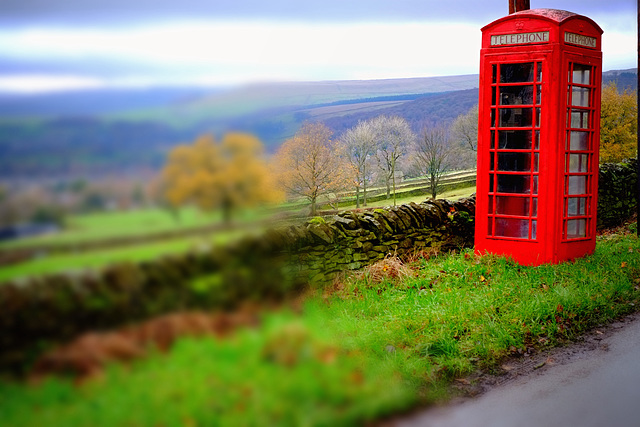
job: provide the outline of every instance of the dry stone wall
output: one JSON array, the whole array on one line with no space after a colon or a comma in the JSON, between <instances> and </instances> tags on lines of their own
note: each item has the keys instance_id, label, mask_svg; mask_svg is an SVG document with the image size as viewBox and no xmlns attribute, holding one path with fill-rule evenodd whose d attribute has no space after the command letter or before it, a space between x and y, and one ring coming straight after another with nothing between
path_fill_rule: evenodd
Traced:
<instances>
[{"instance_id":1,"label":"dry stone wall","mask_svg":"<svg viewBox=\"0 0 640 427\"><path fill-rule=\"evenodd\" d=\"M293 226L283 230L273 231L281 234L289 252L291 265L298 268L297 275L314 284L325 283L333 279L337 273L349 270L356 270L373 263L389 255L403 256L430 247L437 246L446 249L473 246L473 220L476 202L472 198L453 203L445 200L428 201L420 204L413 203L396 207L358 212L344 212L325 219L315 219L302 226Z\"/></svg>"},{"instance_id":2,"label":"dry stone wall","mask_svg":"<svg viewBox=\"0 0 640 427\"><path fill-rule=\"evenodd\" d=\"M389 208L337 213L333 216L313 218L304 224L277 228L267 231L264 236L243 239L232 245L193 252L137 263L123 263L112 265L100 271L63 273L0 284L0 371L23 369L42 351L53 344L67 340L87 330L106 329L174 310L228 308L246 299L281 298L305 286L320 286L331 282L339 272L359 269L391 254L402 256L436 246L444 250L472 245L475 199L471 198L455 202L438 200Z\"/></svg>"}]
</instances>

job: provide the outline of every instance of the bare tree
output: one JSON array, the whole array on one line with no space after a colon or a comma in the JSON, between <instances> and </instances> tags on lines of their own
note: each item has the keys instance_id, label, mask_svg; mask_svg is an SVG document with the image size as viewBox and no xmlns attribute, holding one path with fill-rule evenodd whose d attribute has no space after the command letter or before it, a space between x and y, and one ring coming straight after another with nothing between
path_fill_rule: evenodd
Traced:
<instances>
[{"instance_id":1,"label":"bare tree","mask_svg":"<svg viewBox=\"0 0 640 427\"><path fill-rule=\"evenodd\" d=\"M449 136L447 131L443 128L439 127L433 128L424 128L421 137L417 142L415 147L416 157L416 161L421 169L429 179L429 185L432 198L435 199L440 189L440 183L442 176L446 173L448 166L447 160L451 152L449 145Z\"/></svg>"},{"instance_id":2,"label":"bare tree","mask_svg":"<svg viewBox=\"0 0 640 427\"><path fill-rule=\"evenodd\" d=\"M296 195L306 198L310 203L312 216L317 214L317 203L319 198L344 189L351 178L351 168L346 165L335 142L331 140L331 130L321 123L305 123L295 136L284 143L274 157L274 166L277 171L279 185L290 195Z\"/></svg>"},{"instance_id":3,"label":"bare tree","mask_svg":"<svg viewBox=\"0 0 640 427\"><path fill-rule=\"evenodd\" d=\"M383 173L387 190L387 199L390 199L391 187L393 188L393 194L394 206L396 203L396 168L398 159L407 152L408 147L414 142L415 136L406 120L400 117L394 116L379 116L370 120L375 135L377 148L376 153L378 164Z\"/></svg>"},{"instance_id":4,"label":"bare tree","mask_svg":"<svg viewBox=\"0 0 640 427\"><path fill-rule=\"evenodd\" d=\"M452 145L452 149L456 151L455 158L455 167L460 168L474 168L477 163L478 116L478 105L476 105L467 112L457 117L454 121L451 127Z\"/></svg>"},{"instance_id":5,"label":"bare tree","mask_svg":"<svg viewBox=\"0 0 640 427\"><path fill-rule=\"evenodd\" d=\"M452 124L451 129L452 136L455 141L461 145L474 152L477 152L478 128L478 106L476 103L468 112L457 117Z\"/></svg>"},{"instance_id":6,"label":"bare tree","mask_svg":"<svg viewBox=\"0 0 640 427\"><path fill-rule=\"evenodd\" d=\"M360 189L363 189L363 206L367 206L367 184L371 178L370 163L372 157L376 151L376 141L374 131L370 122L360 121L357 125L347 130L342 136L340 141L344 146L345 156L353 168L356 193L356 207L360 208Z\"/></svg>"}]
</instances>

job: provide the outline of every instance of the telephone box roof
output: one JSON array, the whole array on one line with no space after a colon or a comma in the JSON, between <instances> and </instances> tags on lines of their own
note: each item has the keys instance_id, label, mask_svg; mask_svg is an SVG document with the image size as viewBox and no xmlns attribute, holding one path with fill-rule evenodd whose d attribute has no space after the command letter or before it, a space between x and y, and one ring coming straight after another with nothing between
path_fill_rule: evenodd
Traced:
<instances>
[{"instance_id":1,"label":"telephone box roof","mask_svg":"<svg viewBox=\"0 0 640 427\"><path fill-rule=\"evenodd\" d=\"M567 21L575 18L588 21L602 34L603 31L598 24L588 17L564 10L552 9L530 9L513 13L495 21L482 28L482 32L500 22L516 18L535 18L547 20L560 25Z\"/></svg>"}]
</instances>

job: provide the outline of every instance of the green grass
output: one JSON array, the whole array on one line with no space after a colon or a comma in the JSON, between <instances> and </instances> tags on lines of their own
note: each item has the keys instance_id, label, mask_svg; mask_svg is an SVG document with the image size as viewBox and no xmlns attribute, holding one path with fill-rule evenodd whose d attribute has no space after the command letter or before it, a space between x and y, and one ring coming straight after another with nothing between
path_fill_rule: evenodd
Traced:
<instances>
[{"instance_id":1,"label":"green grass","mask_svg":"<svg viewBox=\"0 0 640 427\"><path fill-rule=\"evenodd\" d=\"M205 213L191 207L179 209L178 217L174 217L166 210L154 208L126 211L112 211L68 216L66 225L62 232L11 241L0 242L0 249L4 249L21 247L54 246L64 244L76 244L120 237L144 236L171 231L187 230L191 228L221 224L223 219L220 211ZM237 213L233 220L239 224L255 222L265 218L267 214L261 211L246 210Z\"/></svg>"},{"instance_id":2,"label":"green grass","mask_svg":"<svg viewBox=\"0 0 640 427\"><path fill-rule=\"evenodd\" d=\"M203 214L193 208L181 208L178 221L166 210L155 208L126 211L114 211L75 215L69 216L66 221L66 227L61 232L35 237L0 243L0 248L23 247L41 245L70 244L123 236L134 236L183 228L187 228L205 225L221 221L220 214Z\"/></svg>"},{"instance_id":3,"label":"green grass","mask_svg":"<svg viewBox=\"0 0 640 427\"><path fill-rule=\"evenodd\" d=\"M129 367L111 366L104 378L75 389L64 379L53 379L38 387L0 381L0 418L6 426L59 425L71 426L132 425L353 425L446 396L444 389L453 379L479 369L490 369L517 349L535 348L539 351L575 337L585 330L635 310L640 302L640 242L635 235L615 235L599 238L595 254L572 262L536 267L521 267L509 260L493 256L477 257L470 250L429 259L417 257L408 276L402 279L386 278L380 283L372 283L372 274L344 280L341 284L308 297L300 314L283 311L267 314L261 327L241 332L224 341L183 339L170 353L138 361Z\"/></svg>"},{"instance_id":4,"label":"green grass","mask_svg":"<svg viewBox=\"0 0 640 427\"><path fill-rule=\"evenodd\" d=\"M457 200L464 197L468 197L476 191L476 187L474 186L447 191L437 195L438 200L439 199ZM395 200L397 205L407 204L412 202L417 203L423 202L430 197L426 195L403 197L400 193ZM386 200L381 200L367 203L367 207L373 208L389 206L393 206L393 198ZM354 202L352 205L341 207L341 209L356 209L356 205Z\"/></svg>"},{"instance_id":5,"label":"green grass","mask_svg":"<svg viewBox=\"0 0 640 427\"><path fill-rule=\"evenodd\" d=\"M0 267L0 282L5 282L13 279L72 270L92 269L101 268L113 263L125 261L135 262L157 258L167 254L181 253L204 246L218 245L228 243L233 240L246 235L252 231L245 229L223 230L198 237L182 237L154 242L148 242L132 245L122 245L117 247L105 249L97 249L85 251L53 253L44 253L39 256L20 263Z\"/></svg>"}]
</instances>

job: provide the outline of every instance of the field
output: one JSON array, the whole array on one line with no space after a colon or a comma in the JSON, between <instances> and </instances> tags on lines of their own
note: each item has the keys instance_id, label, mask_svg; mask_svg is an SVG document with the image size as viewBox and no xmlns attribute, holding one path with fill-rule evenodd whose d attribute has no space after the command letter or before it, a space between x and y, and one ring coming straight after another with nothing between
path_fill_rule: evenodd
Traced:
<instances>
[{"instance_id":1,"label":"field","mask_svg":"<svg viewBox=\"0 0 640 427\"><path fill-rule=\"evenodd\" d=\"M231 227L223 225L220 213L203 213L193 208L184 208L175 213L160 209L149 209L126 211L116 211L81 215L69 217L65 229L58 233L0 243L0 251L29 250L35 254L31 258L16 264L0 266L0 282L35 275L102 267L120 261L140 261L208 246L224 244L250 233L256 233L271 225L289 223L276 218L284 212L294 212L307 207L306 202L284 205L276 211L250 211L238 212ZM421 188L420 184L408 182L405 187L398 189L397 204L425 201L426 195L410 195L410 191ZM469 195L475 191L475 187L466 187L442 193L439 197L455 200ZM392 200L383 200L367 203L370 208L393 205ZM341 205L341 209L355 209L355 200L349 202L349 196Z\"/></svg>"},{"instance_id":2,"label":"field","mask_svg":"<svg viewBox=\"0 0 640 427\"><path fill-rule=\"evenodd\" d=\"M504 358L539 352L577 337L581 332L635 310L640 302L640 242L636 236L623 231L598 237L596 254L572 262L536 267L521 267L501 257L477 257L470 251L432 256L417 256L406 265L392 258L326 288L306 295L303 302L276 310L264 309L257 328L242 329L224 339L181 339L167 354L156 354L127 365L111 364L101 376L76 387L69 379L52 378L37 386L6 380L0 380L0 416L6 426L61 425L69 426L156 425L353 425L374 421L383 416L449 398L453 381L478 370L494 370Z\"/></svg>"}]
</instances>

